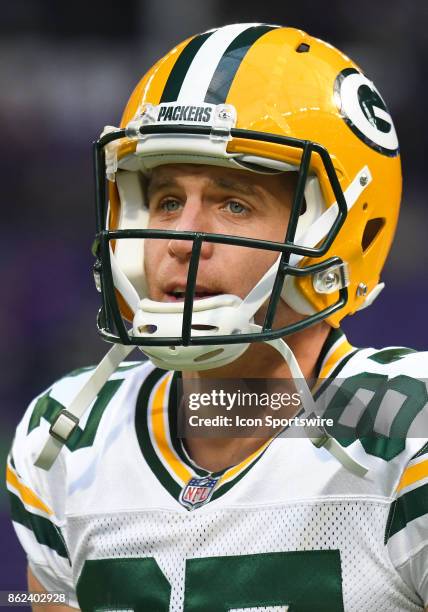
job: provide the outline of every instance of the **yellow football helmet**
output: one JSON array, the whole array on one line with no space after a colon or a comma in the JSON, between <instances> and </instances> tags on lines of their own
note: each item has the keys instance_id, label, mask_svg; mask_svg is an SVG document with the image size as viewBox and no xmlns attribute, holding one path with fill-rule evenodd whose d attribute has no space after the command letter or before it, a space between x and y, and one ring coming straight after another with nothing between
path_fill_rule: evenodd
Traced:
<instances>
[{"instance_id":1,"label":"yellow football helmet","mask_svg":"<svg viewBox=\"0 0 428 612\"><path fill-rule=\"evenodd\" d=\"M100 333L109 341L143 346L146 353L162 367L200 369L222 365L236 359L252 341L271 340L292 333L323 319L336 328L343 317L371 304L382 288L380 274L395 233L401 194L401 170L397 136L387 107L376 87L348 57L330 45L295 28L249 23L229 25L200 34L181 43L155 64L136 86L124 111L120 128L107 127L95 147L98 233L94 251L97 257L95 272L103 303L98 322ZM278 261L251 292L252 312L247 302L225 295L193 302L200 241L222 242L218 236L198 233L147 230L147 212L144 206L144 177L157 165L180 162L218 165L258 172L298 172L297 186L287 234L283 243L229 237L228 242L278 251ZM144 282L143 249L144 237L166 239L171 236L194 241L185 301L174 308L149 301ZM279 298L305 317L301 322L273 331L272 323ZM270 300L264 326L254 326L255 309ZM108 198L105 186L105 174L108 180ZM133 320L132 331L125 323Z\"/></svg>"}]
</instances>

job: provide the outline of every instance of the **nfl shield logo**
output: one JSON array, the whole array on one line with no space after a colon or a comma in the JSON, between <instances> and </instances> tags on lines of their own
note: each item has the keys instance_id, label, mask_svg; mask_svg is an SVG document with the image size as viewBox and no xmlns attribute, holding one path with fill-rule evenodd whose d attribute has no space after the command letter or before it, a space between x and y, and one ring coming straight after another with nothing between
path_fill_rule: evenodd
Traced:
<instances>
[{"instance_id":1,"label":"nfl shield logo","mask_svg":"<svg viewBox=\"0 0 428 612\"><path fill-rule=\"evenodd\" d=\"M220 477L214 478L208 476L200 478L195 477L191 479L183 489L180 498L180 503L190 510L196 509L201 506L209 500Z\"/></svg>"}]
</instances>

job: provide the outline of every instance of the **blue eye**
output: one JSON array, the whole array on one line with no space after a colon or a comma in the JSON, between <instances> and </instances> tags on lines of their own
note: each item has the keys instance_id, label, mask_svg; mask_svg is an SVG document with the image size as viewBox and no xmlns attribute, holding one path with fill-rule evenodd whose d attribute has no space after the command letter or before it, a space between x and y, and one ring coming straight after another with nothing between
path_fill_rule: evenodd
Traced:
<instances>
[{"instance_id":1,"label":"blue eye","mask_svg":"<svg viewBox=\"0 0 428 612\"><path fill-rule=\"evenodd\" d=\"M227 203L228 206L230 211L235 214L240 214L247 211L246 207L237 201L232 200Z\"/></svg>"},{"instance_id":2,"label":"blue eye","mask_svg":"<svg viewBox=\"0 0 428 612\"><path fill-rule=\"evenodd\" d=\"M170 199L171 200L167 200L162 203L162 209L168 212L176 212L179 208L181 206L180 202L176 200Z\"/></svg>"}]
</instances>

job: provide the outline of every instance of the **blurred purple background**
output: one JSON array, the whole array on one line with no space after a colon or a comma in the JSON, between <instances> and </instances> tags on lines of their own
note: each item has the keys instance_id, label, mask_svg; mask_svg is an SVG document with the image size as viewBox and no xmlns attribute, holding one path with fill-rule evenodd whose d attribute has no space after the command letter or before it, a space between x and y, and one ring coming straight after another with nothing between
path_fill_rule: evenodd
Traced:
<instances>
[{"instance_id":1,"label":"blurred purple background","mask_svg":"<svg viewBox=\"0 0 428 612\"><path fill-rule=\"evenodd\" d=\"M232 21L254 21L296 26L332 43L353 58L375 82L389 105L400 138L404 176L403 208L395 244L384 274L387 288L373 307L349 320L344 327L353 343L360 346L405 345L420 349L427 348L426 311L428 296L426 260L428 255L424 155L426 135L426 85L428 5L424 0L403 3L399 0L360 0L359 4L303 0L292 2L241 0L187 0L178 3L171 0L129 0L121 3L96 0L89 2L58 3L53 0L16 0L3 5L0 26L0 70L1 172L3 220L1 248L3 298L0 304L0 328L4 348L0 357L2 424L0 431L0 461L2 471L15 427L30 399L70 369L97 362L108 347L96 335L95 320L99 298L92 283L90 248L94 231L91 142L106 124L118 124L121 111L135 83L155 59L186 36ZM0 572L0 590L25 589L25 559L9 523L7 499L2 486L0 493L0 533L3 544Z\"/></svg>"}]
</instances>

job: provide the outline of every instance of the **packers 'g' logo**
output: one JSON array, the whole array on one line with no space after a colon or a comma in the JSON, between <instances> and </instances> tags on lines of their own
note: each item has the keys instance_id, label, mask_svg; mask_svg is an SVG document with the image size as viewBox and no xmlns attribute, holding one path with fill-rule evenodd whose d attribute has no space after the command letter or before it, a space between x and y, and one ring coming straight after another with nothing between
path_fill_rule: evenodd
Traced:
<instances>
[{"instance_id":1,"label":"packers 'g' logo","mask_svg":"<svg viewBox=\"0 0 428 612\"><path fill-rule=\"evenodd\" d=\"M384 101L372 82L354 68L347 68L337 76L334 87L335 100L339 110L346 122L356 135L368 145L379 152L389 156L394 156L398 154L398 138L391 117Z\"/></svg>"}]
</instances>

